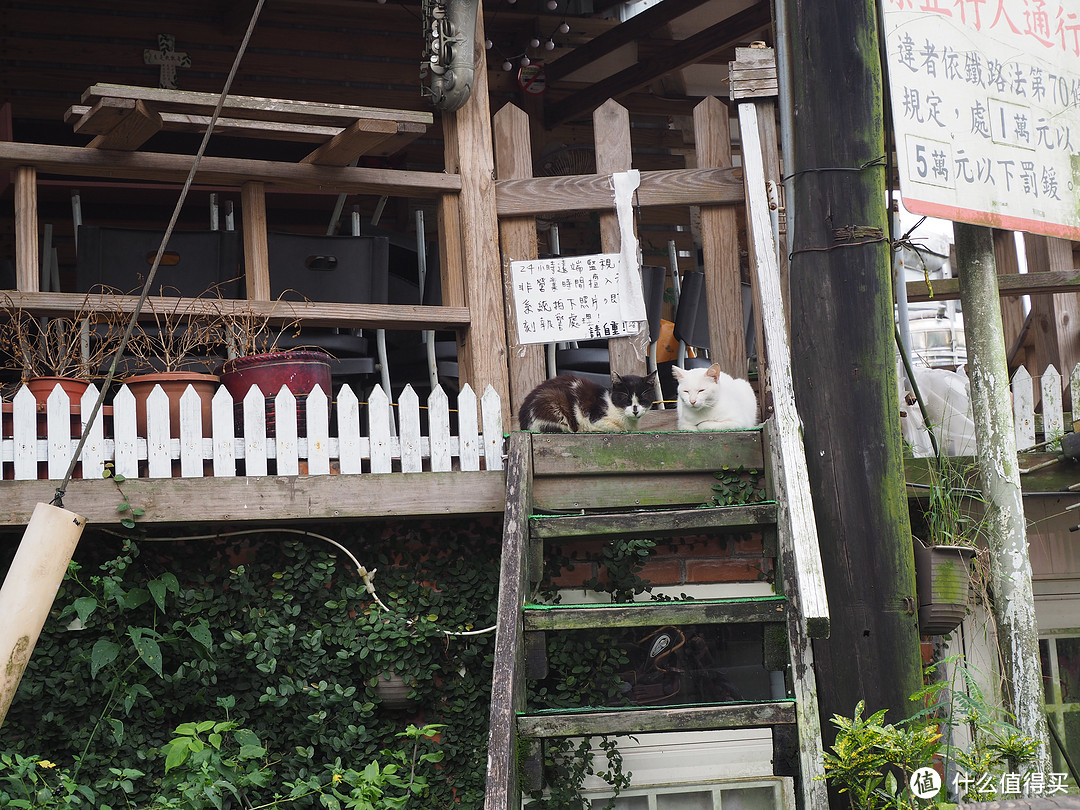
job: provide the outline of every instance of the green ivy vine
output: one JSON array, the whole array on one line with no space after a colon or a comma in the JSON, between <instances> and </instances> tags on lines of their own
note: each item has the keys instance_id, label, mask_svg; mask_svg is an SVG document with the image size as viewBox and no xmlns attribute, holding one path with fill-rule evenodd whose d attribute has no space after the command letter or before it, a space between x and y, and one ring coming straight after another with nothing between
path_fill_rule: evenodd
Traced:
<instances>
[{"instance_id":1,"label":"green ivy vine","mask_svg":"<svg viewBox=\"0 0 1080 810\"><path fill-rule=\"evenodd\" d=\"M472 634L495 623L501 525L493 519L467 521L346 524L325 530L372 570L381 608L349 560L326 542L274 532L243 537L154 543L120 538L102 532L85 535L9 711L0 743L0 806L126 808L153 807L258 807L288 801L289 807L480 807L483 799L494 633ZM379 674L392 668L409 685L409 708L388 708L379 693Z\"/></svg>"}]
</instances>

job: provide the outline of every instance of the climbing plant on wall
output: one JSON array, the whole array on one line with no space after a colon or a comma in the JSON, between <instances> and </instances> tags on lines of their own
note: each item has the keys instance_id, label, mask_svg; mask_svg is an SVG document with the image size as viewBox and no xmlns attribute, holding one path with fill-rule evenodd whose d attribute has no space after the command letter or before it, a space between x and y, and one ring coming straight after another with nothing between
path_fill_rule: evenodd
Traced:
<instances>
[{"instance_id":1,"label":"climbing plant on wall","mask_svg":"<svg viewBox=\"0 0 1080 810\"><path fill-rule=\"evenodd\" d=\"M494 624L500 531L499 521L365 523L322 529L374 575L375 600L348 554L319 537L276 533L159 543L135 542L102 535L84 537L77 560L56 601L7 718L0 746L0 791L11 787L11 774L46 776L42 760L80 787L60 807L145 807L168 783L165 759L182 745L212 746L210 735L225 749L241 730L250 756L242 766L258 777L243 787L243 801L228 789L221 791L221 807L251 806L299 791L290 806L336 806L306 784L345 789L375 761L378 779L412 771L404 795L423 782L426 795L403 807L481 806L483 794L493 633L472 633ZM379 674L391 670L402 676L409 692L403 708L387 708L378 689ZM392 779L378 788L392 794Z\"/></svg>"}]
</instances>

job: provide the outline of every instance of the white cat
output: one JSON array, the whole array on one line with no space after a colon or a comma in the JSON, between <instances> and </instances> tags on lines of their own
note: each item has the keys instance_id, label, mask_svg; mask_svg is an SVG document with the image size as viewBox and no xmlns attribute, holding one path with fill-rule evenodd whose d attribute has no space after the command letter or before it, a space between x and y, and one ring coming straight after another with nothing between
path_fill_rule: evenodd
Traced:
<instances>
[{"instance_id":1,"label":"white cat","mask_svg":"<svg viewBox=\"0 0 1080 810\"><path fill-rule=\"evenodd\" d=\"M757 401L753 389L747 380L734 378L723 372L716 363L707 368L694 368L686 370L673 366L672 372L678 384L677 424L678 430L693 431L703 431L750 428L757 425Z\"/></svg>"}]
</instances>

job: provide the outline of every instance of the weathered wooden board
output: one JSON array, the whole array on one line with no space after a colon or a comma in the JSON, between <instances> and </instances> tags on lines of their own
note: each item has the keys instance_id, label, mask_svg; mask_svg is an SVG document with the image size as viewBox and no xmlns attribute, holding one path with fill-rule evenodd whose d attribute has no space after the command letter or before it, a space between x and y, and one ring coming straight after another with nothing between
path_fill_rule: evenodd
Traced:
<instances>
[{"instance_id":1,"label":"weathered wooden board","mask_svg":"<svg viewBox=\"0 0 1080 810\"><path fill-rule=\"evenodd\" d=\"M524 613L525 630L556 630L696 624L781 622L785 620L787 599L781 596L748 598L590 605L526 605Z\"/></svg>"},{"instance_id":2,"label":"weathered wooden board","mask_svg":"<svg viewBox=\"0 0 1080 810\"><path fill-rule=\"evenodd\" d=\"M597 475L569 477L537 477L534 482L534 507L538 512L592 509L613 509L638 507L689 506L709 503L714 493L712 487L717 481L711 473L655 475L651 474Z\"/></svg>"},{"instance_id":3,"label":"weathered wooden board","mask_svg":"<svg viewBox=\"0 0 1080 810\"><path fill-rule=\"evenodd\" d=\"M334 520L391 517L429 517L503 512L505 479L502 471L413 473L313 476L283 476L236 478L127 479L123 490L129 502L146 510L139 524L158 524L275 521ZM119 524L116 507L122 500L111 480L72 480L66 489L65 505L85 516L90 524ZM52 501L57 482L45 480L3 482L4 497L0 506L0 526L24 527L37 503Z\"/></svg>"},{"instance_id":4,"label":"weathered wooden board","mask_svg":"<svg viewBox=\"0 0 1080 810\"><path fill-rule=\"evenodd\" d=\"M712 433L676 432L672 433L582 434L536 434L533 439L535 476L567 476L587 474L715 472L725 467L762 470L763 458L760 429L745 431L719 431Z\"/></svg>"},{"instance_id":5,"label":"weathered wooden board","mask_svg":"<svg viewBox=\"0 0 1080 810\"><path fill-rule=\"evenodd\" d=\"M620 710L590 710L570 713L521 715L517 718L520 736L537 737L572 737L609 734L632 734L667 731L690 731L731 728L758 728L795 722L795 701L771 701L773 702L639 708Z\"/></svg>"},{"instance_id":6,"label":"weathered wooden board","mask_svg":"<svg viewBox=\"0 0 1080 810\"><path fill-rule=\"evenodd\" d=\"M719 528L729 530L747 529L776 522L776 503L755 504L675 510L638 511L609 515L534 516L530 522L531 535L541 538L609 536L677 536Z\"/></svg>"},{"instance_id":7,"label":"weathered wooden board","mask_svg":"<svg viewBox=\"0 0 1080 810\"><path fill-rule=\"evenodd\" d=\"M269 186L309 191L314 189L327 194L365 194L428 198L461 190L461 178L458 174L359 167L319 166L286 162L203 156L194 183L238 187L249 181L265 182ZM188 177L192 156L160 153L102 150L63 146L7 142L0 142L0 168L13 169L21 165L35 166L39 173L181 183Z\"/></svg>"}]
</instances>

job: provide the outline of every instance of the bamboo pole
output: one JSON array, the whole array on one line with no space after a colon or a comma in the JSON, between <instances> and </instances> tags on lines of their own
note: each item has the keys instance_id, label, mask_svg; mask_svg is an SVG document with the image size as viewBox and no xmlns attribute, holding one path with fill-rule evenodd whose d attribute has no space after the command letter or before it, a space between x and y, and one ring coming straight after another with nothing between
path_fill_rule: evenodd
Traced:
<instances>
[{"instance_id":1,"label":"bamboo pole","mask_svg":"<svg viewBox=\"0 0 1080 810\"><path fill-rule=\"evenodd\" d=\"M0 590L0 653L3 657L3 666L0 670L0 727L2 725L85 525L84 517L51 504L39 503L36 507Z\"/></svg>"},{"instance_id":2,"label":"bamboo pole","mask_svg":"<svg viewBox=\"0 0 1080 810\"><path fill-rule=\"evenodd\" d=\"M960 298L965 316L968 361L980 483L986 501L994 616L1001 649L1008 704L1020 731L1040 741L1039 759L1029 767L1032 773L1048 773L1051 768L1032 581L1011 402L996 271L992 231L985 227L955 222L954 233L959 270Z\"/></svg>"}]
</instances>

